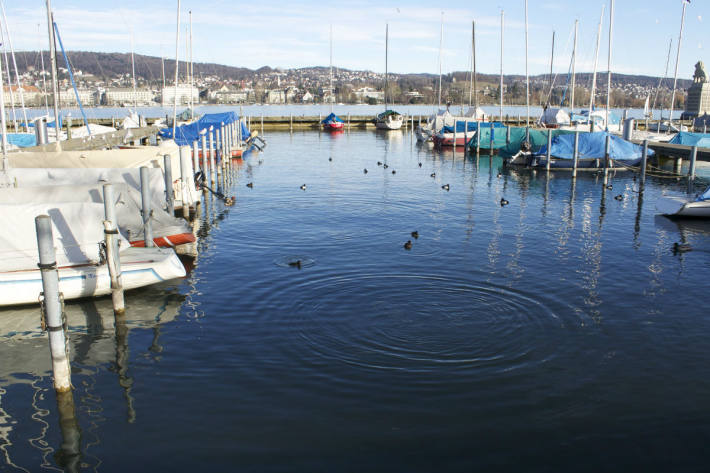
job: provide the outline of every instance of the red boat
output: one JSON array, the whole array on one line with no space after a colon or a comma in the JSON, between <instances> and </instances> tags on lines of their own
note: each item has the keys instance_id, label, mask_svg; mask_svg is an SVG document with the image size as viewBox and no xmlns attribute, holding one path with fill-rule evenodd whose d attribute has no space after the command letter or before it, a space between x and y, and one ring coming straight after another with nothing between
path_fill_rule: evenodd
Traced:
<instances>
[{"instance_id":1,"label":"red boat","mask_svg":"<svg viewBox=\"0 0 710 473\"><path fill-rule=\"evenodd\" d=\"M344 124L343 120L338 117L333 113L329 114L321 123L326 131L339 131L343 130Z\"/></svg>"}]
</instances>

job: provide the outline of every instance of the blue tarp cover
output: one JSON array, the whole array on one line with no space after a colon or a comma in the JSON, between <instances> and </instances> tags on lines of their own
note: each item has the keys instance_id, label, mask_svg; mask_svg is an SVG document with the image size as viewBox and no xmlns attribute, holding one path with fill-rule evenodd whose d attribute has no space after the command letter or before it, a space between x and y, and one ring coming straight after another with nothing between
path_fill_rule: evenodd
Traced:
<instances>
[{"instance_id":1,"label":"blue tarp cover","mask_svg":"<svg viewBox=\"0 0 710 473\"><path fill-rule=\"evenodd\" d=\"M338 116L333 113L331 113L324 119L322 121L323 124L334 122L344 123L344 121L338 117Z\"/></svg>"},{"instance_id":2,"label":"blue tarp cover","mask_svg":"<svg viewBox=\"0 0 710 473\"><path fill-rule=\"evenodd\" d=\"M175 142L180 146L190 146L195 141L200 139L200 132L210 128L210 126L217 128L223 124L227 124L239 121L238 115L234 112L225 112L223 113L206 114L196 121L192 123L180 126L176 128L176 135ZM172 138L172 128L163 128L159 133L161 137L168 138ZM251 134L243 121L241 122L242 132L242 138L245 139Z\"/></svg>"},{"instance_id":3,"label":"blue tarp cover","mask_svg":"<svg viewBox=\"0 0 710 473\"><path fill-rule=\"evenodd\" d=\"M679 132L668 142L674 144L678 144L690 146L696 146L701 147L710 148L710 134L697 133L687 132Z\"/></svg>"},{"instance_id":4,"label":"blue tarp cover","mask_svg":"<svg viewBox=\"0 0 710 473\"><path fill-rule=\"evenodd\" d=\"M20 148L31 147L36 145L36 138L34 134L24 133L8 133L7 136L8 142L13 145L20 147Z\"/></svg>"},{"instance_id":5,"label":"blue tarp cover","mask_svg":"<svg viewBox=\"0 0 710 473\"><path fill-rule=\"evenodd\" d=\"M579 159L591 159L604 158L605 154L605 144L607 132L595 132L593 133L579 133L578 154ZM641 160L642 147L633 143L625 141L621 138L610 133L611 140L610 145L610 158L616 160L634 162ZM558 159L568 159L572 160L574 155L574 134L557 135L552 141L551 156ZM536 155L541 156L545 156L547 152L547 145L545 144ZM654 155L653 150L648 150L649 155Z\"/></svg>"},{"instance_id":6,"label":"blue tarp cover","mask_svg":"<svg viewBox=\"0 0 710 473\"><path fill-rule=\"evenodd\" d=\"M492 127L497 128L504 127L503 123L497 122L486 122L468 121L468 131L477 131L480 123L481 128L488 128ZM466 129L466 121L456 121L456 133L463 133ZM441 133L453 133L455 128L451 126L444 126Z\"/></svg>"},{"instance_id":7,"label":"blue tarp cover","mask_svg":"<svg viewBox=\"0 0 710 473\"><path fill-rule=\"evenodd\" d=\"M697 200L700 201L710 200L710 187L708 187L704 192L704 193L699 196Z\"/></svg>"}]
</instances>

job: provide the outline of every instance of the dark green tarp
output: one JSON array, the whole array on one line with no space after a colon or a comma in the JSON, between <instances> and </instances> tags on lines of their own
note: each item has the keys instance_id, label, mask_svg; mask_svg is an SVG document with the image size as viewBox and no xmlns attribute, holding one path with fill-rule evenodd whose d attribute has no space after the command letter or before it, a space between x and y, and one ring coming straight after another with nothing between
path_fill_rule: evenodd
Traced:
<instances>
[{"instance_id":1,"label":"dark green tarp","mask_svg":"<svg viewBox=\"0 0 710 473\"><path fill-rule=\"evenodd\" d=\"M510 157L518 153L523 142L526 138L526 127L510 127L510 143L507 143L506 128L494 128L493 141L493 149L497 149L500 156L505 157ZM543 146L547 144L547 136L548 130L531 129L529 132L530 137L531 151L536 153ZM481 149L490 149L490 128L482 128L476 132L481 133L480 146ZM560 135L574 133L573 131L556 129L550 129L553 139ZM470 140L469 145L471 149L475 150L476 146L476 135Z\"/></svg>"}]
</instances>

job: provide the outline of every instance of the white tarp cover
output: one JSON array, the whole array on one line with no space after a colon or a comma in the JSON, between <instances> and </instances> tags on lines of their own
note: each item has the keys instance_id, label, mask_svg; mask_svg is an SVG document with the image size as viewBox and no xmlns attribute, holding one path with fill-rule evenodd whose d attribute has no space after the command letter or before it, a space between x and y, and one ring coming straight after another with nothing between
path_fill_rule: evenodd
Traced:
<instances>
[{"instance_id":1,"label":"white tarp cover","mask_svg":"<svg viewBox=\"0 0 710 473\"><path fill-rule=\"evenodd\" d=\"M464 117L471 119L472 118L476 120L486 120L487 116L483 109L479 107L471 107L465 112Z\"/></svg>"},{"instance_id":2,"label":"white tarp cover","mask_svg":"<svg viewBox=\"0 0 710 473\"><path fill-rule=\"evenodd\" d=\"M571 121L569 114L565 110L558 108L548 108L544 110L542 115L540 119L540 123L546 125L569 125Z\"/></svg>"},{"instance_id":3,"label":"white tarp cover","mask_svg":"<svg viewBox=\"0 0 710 473\"><path fill-rule=\"evenodd\" d=\"M104 240L104 229L103 225L104 213L103 204L89 203L67 203L48 202L44 203L32 203L0 204L0 221L4 222L0 234L0 272L22 270L36 270L39 261L35 222L35 216L48 215L52 221L52 228L58 266L69 266L99 261L99 243ZM128 248L128 242L119 235L121 248Z\"/></svg>"}]
</instances>

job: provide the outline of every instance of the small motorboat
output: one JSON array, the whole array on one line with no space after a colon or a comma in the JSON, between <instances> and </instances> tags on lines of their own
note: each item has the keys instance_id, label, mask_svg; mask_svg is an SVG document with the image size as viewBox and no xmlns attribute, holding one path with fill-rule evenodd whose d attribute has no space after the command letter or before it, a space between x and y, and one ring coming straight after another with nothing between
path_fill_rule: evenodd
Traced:
<instances>
[{"instance_id":1,"label":"small motorboat","mask_svg":"<svg viewBox=\"0 0 710 473\"><path fill-rule=\"evenodd\" d=\"M659 198L656 204L656 209L661 215L685 217L710 218L710 186L706 191L695 198L690 199L684 196L665 195Z\"/></svg>"},{"instance_id":2,"label":"small motorboat","mask_svg":"<svg viewBox=\"0 0 710 473\"><path fill-rule=\"evenodd\" d=\"M344 121L337 116L333 113L330 113L326 118L321 121L322 127L323 125L324 130L329 131L339 131L343 130L344 125Z\"/></svg>"}]
</instances>

